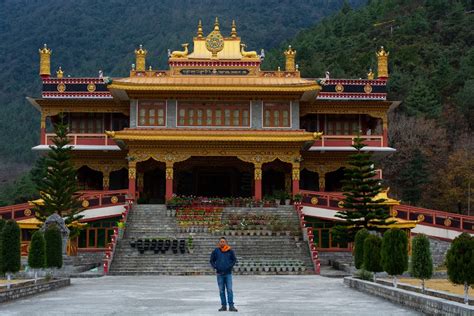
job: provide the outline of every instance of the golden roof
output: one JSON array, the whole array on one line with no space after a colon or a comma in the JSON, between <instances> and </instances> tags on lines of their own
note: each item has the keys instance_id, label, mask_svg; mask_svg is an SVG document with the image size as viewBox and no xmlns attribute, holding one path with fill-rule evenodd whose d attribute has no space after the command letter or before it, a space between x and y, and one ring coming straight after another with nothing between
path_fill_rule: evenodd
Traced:
<instances>
[{"instance_id":1,"label":"golden roof","mask_svg":"<svg viewBox=\"0 0 474 316\"><path fill-rule=\"evenodd\" d=\"M392 223L390 224L373 224L369 223L368 226L372 227L383 228L392 229L390 228L408 229L412 229L420 222L417 220L406 220L394 217L390 217L385 221L388 223Z\"/></svg>"},{"instance_id":2,"label":"golden roof","mask_svg":"<svg viewBox=\"0 0 474 316\"><path fill-rule=\"evenodd\" d=\"M193 91L225 91L229 90L236 91L260 91L303 92L315 90L319 90L322 88L315 81L303 79L298 77L261 76L257 77L249 76L165 76L158 77L131 77L114 80L112 84L107 87L110 89L140 91Z\"/></svg>"},{"instance_id":3,"label":"golden roof","mask_svg":"<svg viewBox=\"0 0 474 316\"><path fill-rule=\"evenodd\" d=\"M107 135L116 139L129 140L143 140L166 141L202 141L239 142L243 141L254 142L300 142L313 141L318 136L312 133L301 130L293 130L283 131L271 130L267 131L257 130L228 129L224 130L208 129L172 129L138 128L136 129L125 129L121 131L106 131Z\"/></svg>"},{"instance_id":4,"label":"golden roof","mask_svg":"<svg viewBox=\"0 0 474 316\"><path fill-rule=\"evenodd\" d=\"M387 189L383 190L376 195L372 200L377 201L375 200L384 199L385 201L380 204L391 206L398 205L400 205L400 201L398 200L393 199L387 196L390 189L389 186Z\"/></svg>"}]
</instances>

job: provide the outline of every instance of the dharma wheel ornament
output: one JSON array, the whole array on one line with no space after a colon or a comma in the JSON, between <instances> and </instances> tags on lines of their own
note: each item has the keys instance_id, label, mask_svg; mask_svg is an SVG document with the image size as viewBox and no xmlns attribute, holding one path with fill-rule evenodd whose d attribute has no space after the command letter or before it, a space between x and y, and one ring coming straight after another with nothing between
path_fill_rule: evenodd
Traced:
<instances>
[{"instance_id":1,"label":"dharma wheel ornament","mask_svg":"<svg viewBox=\"0 0 474 316\"><path fill-rule=\"evenodd\" d=\"M212 58L217 58L217 53L223 50L224 46L224 39L220 32L218 19L217 16L215 22L214 26L214 30L206 37L206 47L212 54Z\"/></svg>"}]
</instances>

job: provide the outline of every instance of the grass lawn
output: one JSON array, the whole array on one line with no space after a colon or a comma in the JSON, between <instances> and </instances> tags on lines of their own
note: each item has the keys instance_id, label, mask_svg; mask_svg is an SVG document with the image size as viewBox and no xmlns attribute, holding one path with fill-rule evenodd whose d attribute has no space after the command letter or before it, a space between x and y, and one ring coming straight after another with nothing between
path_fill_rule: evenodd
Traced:
<instances>
[{"instance_id":1,"label":"grass lawn","mask_svg":"<svg viewBox=\"0 0 474 316\"><path fill-rule=\"evenodd\" d=\"M464 285L456 285L452 283L446 279L433 279L425 281L425 287L430 289L447 292L463 296L464 294ZM404 278L399 279L399 283L403 283L416 286L421 286L421 280L418 279ZM469 297L474 299L474 291L471 287L469 290Z\"/></svg>"}]
</instances>

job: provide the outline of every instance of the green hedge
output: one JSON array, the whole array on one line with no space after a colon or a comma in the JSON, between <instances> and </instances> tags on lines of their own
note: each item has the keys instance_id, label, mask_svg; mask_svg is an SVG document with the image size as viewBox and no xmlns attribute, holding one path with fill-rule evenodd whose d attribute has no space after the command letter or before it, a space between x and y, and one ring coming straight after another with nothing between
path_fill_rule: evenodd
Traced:
<instances>
[{"instance_id":1,"label":"green hedge","mask_svg":"<svg viewBox=\"0 0 474 316\"><path fill-rule=\"evenodd\" d=\"M30 246L28 256L28 265L32 268L39 269L45 267L46 261L46 244L45 239L42 232L37 231L33 234Z\"/></svg>"},{"instance_id":2,"label":"green hedge","mask_svg":"<svg viewBox=\"0 0 474 316\"><path fill-rule=\"evenodd\" d=\"M2 273L14 273L19 271L21 267L21 250L20 233L20 229L17 223L12 220L8 220L5 224L2 230L1 235L1 245L2 243L1 251L2 265L1 267Z\"/></svg>"},{"instance_id":3,"label":"green hedge","mask_svg":"<svg viewBox=\"0 0 474 316\"><path fill-rule=\"evenodd\" d=\"M355 238L355 243L354 248L355 246L354 253L354 257L355 267L358 269L362 268L364 259L364 242L367 237L370 233L366 230L368 229L363 228L356 233Z\"/></svg>"},{"instance_id":4,"label":"green hedge","mask_svg":"<svg viewBox=\"0 0 474 316\"><path fill-rule=\"evenodd\" d=\"M50 268L54 267L61 268L63 264L62 255L62 239L60 231L56 225L50 225L46 231L44 236L46 243L46 267Z\"/></svg>"}]
</instances>

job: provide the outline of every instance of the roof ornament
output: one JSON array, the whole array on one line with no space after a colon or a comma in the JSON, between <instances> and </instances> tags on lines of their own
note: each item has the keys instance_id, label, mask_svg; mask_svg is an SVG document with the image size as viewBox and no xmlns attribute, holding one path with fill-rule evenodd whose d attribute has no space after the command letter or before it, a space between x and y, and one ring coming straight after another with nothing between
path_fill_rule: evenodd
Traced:
<instances>
[{"instance_id":1,"label":"roof ornament","mask_svg":"<svg viewBox=\"0 0 474 316\"><path fill-rule=\"evenodd\" d=\"M214 26L214 30L207 35L205 46L206 44L206 49L211 52L212 56L212 58L217 58L217 53L223 50L224 46L224 39L221 33L220 34L219 23L217 16L215 22Z\"/></svg>"},{"instance_id":2,"label":"roof ornament","mask_svg":"<svg viewBox=\"0 0 474 316\"><path fill-rule=\"evenodd\" d=\"M197 37L199 38L203 38L203 34L202 23L201 19L199 19L197 31Z\"/></svg>"},{"instance_id":3,"label":"roof ornament","mask_svg":"<svg viewBox=\"0 0 474 316\"><path fill-rule=\"evenodd\" d=\"M256 52L257 51L245 51L246 45L247 44L241 43L241 51L242 57L247 58L257 58L258 56Z\"/></svg>"},{"instance_id":4,"label":"roof ornament","mask_svg":"<svg viewBox=\"0 0 474 316\"><path fill-rule=\"evenodd\" d=\"M63 78L64 70L63 72L60 65L59 68L56 72L57 78L59 79Z\"/></svg>"},{"instance_id":5,"label":"roof ornament","mask_svg":"<svg viewBox=\"0 0 474 316\"><path fill-rule=\"evenodd\" d=\"M231 38L236 38L237 36L236 25L235 20L232 20L231 33Z\"/></svg>"},{"instance_id":6,"label":"roof ornament","mask_svg":"<svg viewBox=\"0 0 474 316\"><path fill-rule=\"evenodd\" d=\"M375 75L372 70L372 68L369 68L369 72L367 74L367 79L369 80L373 80L375 76Z\"/></svg>"},{"instance_id":7,"label":"roof ornament","mask_svg":"<svg viewBox=\"0 0 474 316\"><path fill-rule=\"evenodd\" d=\"M265 58L265 53L264 49L261 49L260 55L259 56L261 61L263 61Z\"/></svg>"},{"instance_id":8,"label":"roof ornament","mask_svg":"<svg viewBox=\"0 0 474 316\"><path fill-rule=\"evenodd\" d=\"M99 75L98 73L99 78L103 78L103 71L101 70L99 70Z\"/></svg>"},{"instance_id":9,"label":"roof ornament","mask_svg":"<svg viewBox=\"0 0 474 316\"><path fill-rule=\"evenodd\" d=\"M388 60L389 52L386 52L383 46L381 46L380 50L376 53L378 64L377 70L378 78L379 79L387 80L389 76L388 71Z\"/></svg>"},{"instance_id":10,"label":"roof ornament","mask_svg":"<svg viewBox=\"0 0 474 316\"><path fill-rule=\"evenodd\" d=\"M214 31L220 31L218 17L216 17L214 25Z\"/></svg>"},{"instance_id":11,"label":"roof ornament","mask_svg":"<svg viewBox=\"0 0 474 316\"><path fill-rule=\"evenodd\" d=\"M168 47L167 52L168 58L171 57L172 53L171 55L171 51Z\"/></svg>"},{"instance_id":12,"label":"roof ornament","mask_svg":"<svg viewBox=\"0 0 474 316\"><path fill-rule=\"evenodd\" d=\"M39 73L41 77L45 78L49 78L51 74L50 59L52 51L52 50L47 47L47 44L44 44L44 47L41 49L39 49L40 59L40 71Z\"/></svg>"},{"instance_id":13,"label":"roof ornament","mask_svg":"<svg viewBox=\"0 0 474 316\"><path fill-rule=\"evenodd\" d=\"M285 71L292 72L293 72L297 69L295 69L295 64L296 50L292 49L291 45L289 45L287 50L285 52L284 50L285 60Z\"/></svg>"},{"instance_id":14,"label":"roof ornament","mask_svg":"<svg viewBox=\"0 0 474 316\"><path fill-rule=\"evenodd\" d=\"M331 72L327 71L325 73L325 79L328 80L330 79L330 73Z\"/></svg>"},{"instance_id":15,"label":"roof ornament","mask_svg":"<svg viewBox=\"0 0 474 316\"><path fill-rule=\"evenodd\" d=\"M136 62L136 70L142 72L146 70L146 60L147 50L143 49L143 44L142 46L140 43L138 51L137 49L135 50Z\"/></svg>"},{"instance_id":16,"label":"roof ornament","mask_svg":"<svg viewBox=\"0 0 474 316\"><path fill-rule=\"evenodd\" d=\"M171 58L185 58L188 54L188 48L189 44L187 43L185 43L181 45L184 49L183 51L173 51L171 54Z\"/></svg>"}]
</instances>

